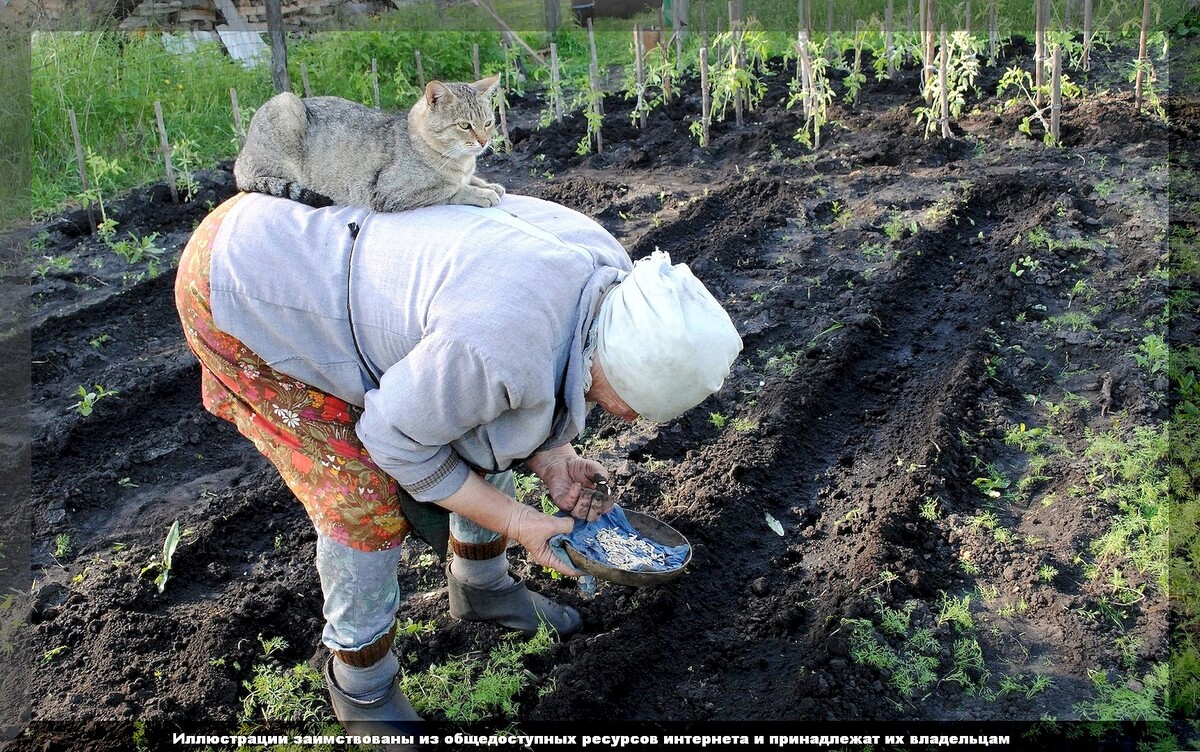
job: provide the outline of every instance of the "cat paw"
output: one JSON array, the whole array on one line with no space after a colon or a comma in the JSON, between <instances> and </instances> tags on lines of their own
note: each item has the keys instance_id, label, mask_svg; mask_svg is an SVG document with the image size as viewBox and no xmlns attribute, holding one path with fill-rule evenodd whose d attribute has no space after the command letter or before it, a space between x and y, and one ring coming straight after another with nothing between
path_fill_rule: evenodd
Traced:
<instances>
[{"instance_id":1,"label":"cat paw","mask_svg":"<svg viewBox=\"0 0 1200 752\"><path fill-rule=\"evenodd\" d=\"M506 190L504 186L500 184L496 183L487 183L486 187L494 191L501 199L506 194Z\"/></svg>"}]
</instances>

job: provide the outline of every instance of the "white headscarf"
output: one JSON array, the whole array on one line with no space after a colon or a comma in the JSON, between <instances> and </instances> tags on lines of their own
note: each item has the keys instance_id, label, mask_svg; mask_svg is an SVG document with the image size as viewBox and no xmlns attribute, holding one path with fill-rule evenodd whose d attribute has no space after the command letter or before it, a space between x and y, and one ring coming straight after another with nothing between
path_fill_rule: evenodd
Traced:
<instances>
[{"instance_id":1,"label":"white headscarf","mask_svg":"<svg viewBox=\"0 0 1200 752\"><path fill-rule=\"evenodd\" d=\"M636 262L632 271L606 297L598 315L596 354L613 389L630 407L644 417L655 422L667 422L695 406L720 388L743 344L728 314L685 264L671 265L669 254L657 250L650 256Z\"/></svg>"}]
</instances>

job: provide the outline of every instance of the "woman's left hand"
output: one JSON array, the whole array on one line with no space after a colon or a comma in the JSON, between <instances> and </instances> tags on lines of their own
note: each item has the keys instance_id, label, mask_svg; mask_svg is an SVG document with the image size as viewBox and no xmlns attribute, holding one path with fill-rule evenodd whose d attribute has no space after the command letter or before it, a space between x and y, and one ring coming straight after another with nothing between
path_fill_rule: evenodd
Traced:
<instances>
[{"instance_id":1,"label":"woman's left hand","mask_svg":"<svg viewBox=\"0 0 1200 752\"><path fill-rule=\"evenodd\" d=\"M541 478L556 506L576 518L591 522L611 510L614 502L606 489L598 489L597 477L607 481L608 473L599 462L580 457L569 443L532 456L527 462L527 466Z\"/></svg>"}]
</instances>

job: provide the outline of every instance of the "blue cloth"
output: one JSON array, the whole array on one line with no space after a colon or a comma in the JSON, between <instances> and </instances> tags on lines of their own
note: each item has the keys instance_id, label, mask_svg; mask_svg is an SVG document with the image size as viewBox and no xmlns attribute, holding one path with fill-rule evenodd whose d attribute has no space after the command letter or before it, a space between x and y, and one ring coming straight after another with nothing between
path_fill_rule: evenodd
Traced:
<instances>
[{"instance_id":1,"label":"blue cloth","mask_svg":"<svg viewBox=\"0 0 1200 752\"><path fill-rule=\"evenodd\" d=\"M669 546L645 537L632 526L622 509L615 505L610 511L593 522L575 521L575 526L571 533L557 535L550 539L551 547L561 550L564 542L569 542L573 548L597 563L628 571L652 572L657 571L670 571L681 567L687 558L690 547L686 544L678 546ZM599 543L597 536L603 529L610 529L624 537L633 536L649 544L655 551L663 554L665 564L661 565L650 562L638 563L630 567L613 564Z\"/></svg>"}]
</instances>

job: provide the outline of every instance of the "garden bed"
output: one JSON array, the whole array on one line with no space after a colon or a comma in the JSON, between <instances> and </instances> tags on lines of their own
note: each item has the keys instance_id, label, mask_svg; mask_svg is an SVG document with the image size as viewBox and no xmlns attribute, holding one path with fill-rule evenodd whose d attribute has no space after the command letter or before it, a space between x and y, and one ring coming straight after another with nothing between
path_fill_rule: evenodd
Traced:
<instances>
[{"instance_id":1,"label":"garden bed","mask_svg":"<svg viewBox=\"0 0 1200 752\"><path fill-rule=\"evenodd\" d=\"M665 586L640 590L605 585L593 600L514 553L515 566L539 590L580 608L584 633L523 661L533 677L515 698L515 720L1033 719L1098 717L1118 702L1162 710L1162 670L1168 658L1164 531L1152 517L1165 489L1168 127L1133 108L1133 93L1114 79L1122 59L1098 63L1084 99L1067 102L1061 149L1017 131L1022 114L994 96L996 79L986 80L950 139L927 138L912 114L920 102L915 70L864 87L857 106L835 103L819 151L793 141L800 118L786 105L788 72L777 68L763 103L742 128L718 122L710 149L699 149L687 128L701 108L695 93L652 111L645 131L630 125L630 102L608 97L602 155L577 155L583 117L538 130L533 97L511 104L513 152L482 159L480 172L516 191L563 203L599 220L637 259L658 248L690 266L731 313L746 346L722 392L669 425L625 424L595 413L581 447L609 467L620 504L665 519L696 545L688 574ZM173 261L208 205L232 195L228 168L199 174L200 192L176 206L165 187L154 185L108 203L121 232L156 233L160 259L127 264L89 233L81 211L50 220L36 239L33 299L34 720L145 721L164 727L199 720L244 724L245 683L266 663L288 668L320 653L321 605L311 525L270 466L233 428L202 411L197 365L183 342L172 298ZM401 664L410 675L502 644L502 631L449 619L441 570L425 548L411 542L402 569ZM176 519L184 531L164 592L143 572ZM108 391L85 417L76 405L98 384ZM1181 111L1174 133L1191 140L1200 124ZM1004 63L1029 63L1026 47Z\"/></svg>"}]
</instances>

